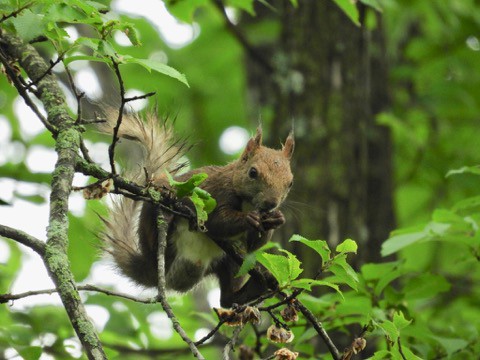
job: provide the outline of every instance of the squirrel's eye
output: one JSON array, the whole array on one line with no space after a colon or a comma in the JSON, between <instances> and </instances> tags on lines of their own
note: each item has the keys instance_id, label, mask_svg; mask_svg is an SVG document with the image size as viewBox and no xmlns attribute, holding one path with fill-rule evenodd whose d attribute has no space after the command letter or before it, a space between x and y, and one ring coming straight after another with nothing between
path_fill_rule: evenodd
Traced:
<instances>
[{"instance_id":1,"label":"squirrel's eye","mask_svg":"<svg viewBox=\"0 0 480 360\"><path fill-rule=\"evenodd\" d=\"M248 172L248 176L252 179L256 179L258 176L258 172L256 168L255 167L251 167Z\"/></svg>"}]
</instances>

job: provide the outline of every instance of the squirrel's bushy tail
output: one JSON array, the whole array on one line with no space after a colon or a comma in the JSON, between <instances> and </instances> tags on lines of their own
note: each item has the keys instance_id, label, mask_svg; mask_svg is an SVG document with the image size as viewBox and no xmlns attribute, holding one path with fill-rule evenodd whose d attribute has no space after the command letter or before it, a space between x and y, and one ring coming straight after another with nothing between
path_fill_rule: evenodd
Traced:
<instances>
[{"instance_id":1,"label":"squirrel's bushy tail","mask_svg":"<svg viewBox=\"0 0 480 360\"><path fill-rule=\"evenodd\" d=\"M108 218L102 218L106 228L101 235L106 251L111 254L119 269L127 276L137 283L147 286L155 286L157 277L157 265L156 254L143 254L139 239L139 220L143 202L130 199L123 196L119 199L116 199L110 209ZM173 174L184 165L179 162L184 150L184 145L174 138L172 127L164 121L159 121L154 114L147 114L144 120L137 115L123 115L121 126L117 135L121 138L136 141L142 146L143 156L139 164L126 169L122 175L128 179L136 182L141 185L152 179L165 176L165 170ZM112 134L117 122L116 112L112 111L107 116L106 122L98 126L101 132Z\"/></svg>"}]
</instances>

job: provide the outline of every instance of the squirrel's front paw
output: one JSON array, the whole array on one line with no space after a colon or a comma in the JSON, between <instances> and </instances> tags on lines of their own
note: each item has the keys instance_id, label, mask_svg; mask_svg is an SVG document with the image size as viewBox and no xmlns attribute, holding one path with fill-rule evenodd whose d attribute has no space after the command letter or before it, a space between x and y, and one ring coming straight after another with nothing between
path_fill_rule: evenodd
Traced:
<instances>
[{"instance_id":1,"label":"squirrel's front paw","mask_svg":"<svg viewBox=\"0 0 480 360\"><path fill-rule=\"evenodd\" d=\"M263 227L261 218L260 214L256 211L252 211L248 213L247 213L246 217L247 223L251 226L256 230L261 232L265 231Z\"/></svg>"},{"instance_id":2,"label":"squirrel's front paw","mask_svg":"<svg viewBox=\"0 0 480 360\"><path fill-rule=\"evenodd\" d=\"M261 221L262 227L266 230L276 229L285 223L285 218L283 214L280 210L276 210L266 213L261 214Z\"/></svg>"}]
</instances>

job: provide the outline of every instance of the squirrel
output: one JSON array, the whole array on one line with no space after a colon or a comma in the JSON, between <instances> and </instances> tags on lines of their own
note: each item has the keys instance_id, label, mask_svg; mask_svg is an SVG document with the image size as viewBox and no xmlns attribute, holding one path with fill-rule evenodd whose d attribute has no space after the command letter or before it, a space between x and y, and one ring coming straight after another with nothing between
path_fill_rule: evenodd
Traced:
<instances>
[{"instance_id":1,"label":"squirrel","mask_svg":"<svg viewBox=\"0 0 480 360\"><path fill-rule=\"evenodd\" d=\"M142 119L136 115L125 115L118 132L119 137L136 141L142 145L144 152L142 163L136 169L128 169L124 176L133 181L148 181L157 188L170 188L166 172L170 173L176 181L184 181L197 173L205 173L209 176L198 186L208 192L218 202L205 223L206 231L193 230L186 218L164 211L164 217L167 223L167 243L165 258L166 288L182 292L190 290L206 276L213 274L218 278L221 292L220 304L224 307L230 307L233 303L243 304L259 297L269 286L266 280L252 276L236 277L240 265L223 252L216 242L220 241L231 245L242 255L255 251L270 239L274 230L285 223L285 217L279 209L293 184L290 162L294 149L293 130L288 136L280 151L262 145L262 128L258 127L255 135L249 140L239 159L223 166L205 166L181 174L179 163L182 154L181 147L175 139L172 128L160 123L152 113ZM102 235L107 250L122 273L139 285L156 288L158 279L157 240L157 217L159 208L147 201L136 201L122 196L111 208L108 218L103 219L106 228ZM99 127L101 131L111 133L116 121L115 117L107 117L106 122ZM193 209L189 200L183 199L186 205ZM145 179L147 173L150 179Z\"/></svg>"}]
</instances>

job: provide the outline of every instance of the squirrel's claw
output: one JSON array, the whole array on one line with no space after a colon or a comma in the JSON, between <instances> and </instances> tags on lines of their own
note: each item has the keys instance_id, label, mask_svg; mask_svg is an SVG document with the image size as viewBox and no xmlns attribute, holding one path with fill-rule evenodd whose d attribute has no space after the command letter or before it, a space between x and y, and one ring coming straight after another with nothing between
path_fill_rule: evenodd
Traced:
<instances>
[{"instance_id":1,"label":"squirrel's claw","mask_svg":"<svg viewBox=\"0 0 480 360\"><path fill-rule=\"evenodd\" d=\"M284 224L286 220L283 214L280 210L276 210L271 212L262 214L261 221L263 228L266 230L276 229L277 228Z\"/></svg>"},{"instance_id":2,"label":"squirrel's claw","mask_svg":"<svg viewBox=\"0 0 480 360\"><path fill-rule=\"evenodd\" d=\"M264 232L265 231L262 224L260 215L258 212L254 211L250 212L246 215L247 223L251 226L256 230L260 232Z\"/></svg>"}]
</instances>

